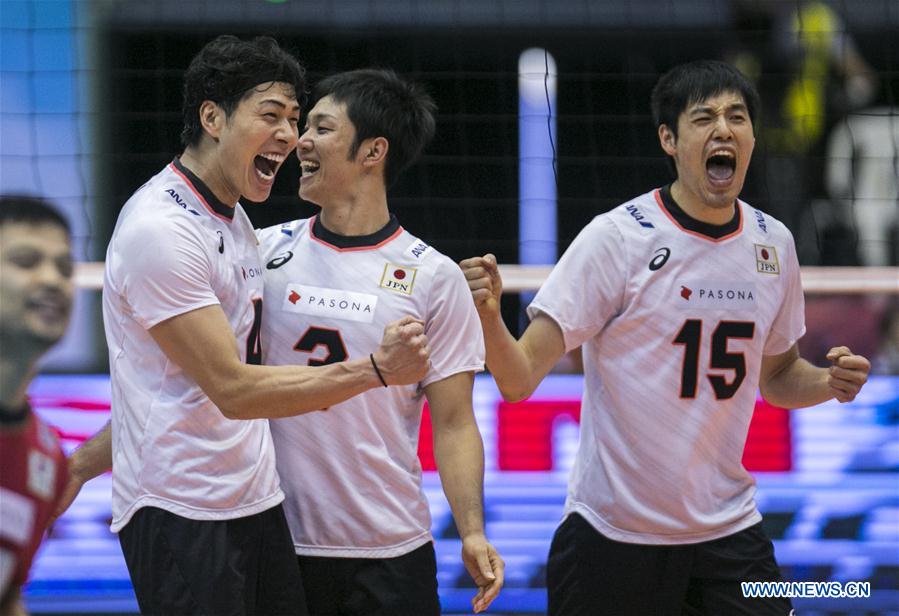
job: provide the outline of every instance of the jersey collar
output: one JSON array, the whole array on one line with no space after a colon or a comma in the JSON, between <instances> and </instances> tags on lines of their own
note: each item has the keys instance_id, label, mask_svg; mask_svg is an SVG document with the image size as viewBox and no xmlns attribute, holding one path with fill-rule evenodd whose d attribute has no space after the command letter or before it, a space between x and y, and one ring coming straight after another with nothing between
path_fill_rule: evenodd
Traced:
<instances>
[{"instance_id":1,"label":"jersey collar","mask_svg":"<svg viewBox=\"0 0 899 616\"><path fill-rule=\"evenodd\" d=\"M311 237L316 240L339 250L349 251L354 250L363 250L377 248L393 239L401 233L402 229L395 215L391 213L388 223L383 227L372 234L359 236L346 236L337 234L325 228L318 215L314 217L311 227Z\"/></svg>"},{"instance_id":2,"label":"jersey collar","mask_svg":"<svg viewBox=\"0 0 899 616\"><path fill-rule=\"evenodd\" d=\"M656 191L656 199L663 210L676 225L685 231L694 235L699 235L714 241L720 241L739 233L742 228L741 208L738 201L735 202L734 215L731 220L722 225L715 225L697 220L688 215L677 203L671 194L671 183Z\"/></svg>"},{"instance_id":3,"label":"jersey collar","mask_svg":"<svg viewBox=\"0 0 899 616\"><path fill-rule=\"evenodd\" d=\"M12 430L18 427L26 424L31 414L31 407L27 400L24 405L18 408L12 408L4 405L0 405L0 428Z\"/></svg>"},{"instance_id":4,"label":"jersey collar","mask_svg":"<svg viewBox=\"0 0 899 616\"><path fill-rule=\"evenodd\" d=\"M176 172L188 185L199 199L209 211L218 217L224 219L229 222L233 220L234 213L236 208L227 206L217 198L209 187L196 175L181 163L180 158L176 157L172 162L172 166Z\"/></svg>"}]
</instances>

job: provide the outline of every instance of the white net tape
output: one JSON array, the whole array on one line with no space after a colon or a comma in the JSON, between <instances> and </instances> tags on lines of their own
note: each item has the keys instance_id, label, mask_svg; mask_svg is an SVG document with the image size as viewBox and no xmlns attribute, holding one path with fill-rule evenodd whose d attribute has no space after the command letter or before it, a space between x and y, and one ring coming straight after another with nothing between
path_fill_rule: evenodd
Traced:
<instances>
[{"instance_id":1,"label":"white net tape","mask_svg":"<svg viewBox=\"0 0 899 616\"><path fill-rule=\"evenodd\" d=\"M829 294L876 293L899 294L899 267L807 267L802 268L801 273L804 292L814 294ZM500 265L504 291L514 293L538 290L551 270L553 266ZM75 284L81 288L97 290L102 289L103 275L103 263L78 263L75 273Z\"/></svg>"}]
</instances>

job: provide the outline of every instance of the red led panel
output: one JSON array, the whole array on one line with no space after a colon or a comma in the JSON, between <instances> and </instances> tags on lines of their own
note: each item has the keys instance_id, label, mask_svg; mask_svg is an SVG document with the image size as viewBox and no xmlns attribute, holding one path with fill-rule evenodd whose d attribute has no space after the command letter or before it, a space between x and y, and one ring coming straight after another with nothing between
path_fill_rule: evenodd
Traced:
<instances>
[{"instance_id":1,"label":"red led panel","mask_svg":"<svg viewBox=\"0 0 899 616\"><path fill-rule=\"evenodd\" d=\"M789 410L774 406L759 397L756 402L754 415L750 425L743 457L743 465L750 471L789 471L792 467L792 442L789 417Z\"/></svg>"}]
</instances>

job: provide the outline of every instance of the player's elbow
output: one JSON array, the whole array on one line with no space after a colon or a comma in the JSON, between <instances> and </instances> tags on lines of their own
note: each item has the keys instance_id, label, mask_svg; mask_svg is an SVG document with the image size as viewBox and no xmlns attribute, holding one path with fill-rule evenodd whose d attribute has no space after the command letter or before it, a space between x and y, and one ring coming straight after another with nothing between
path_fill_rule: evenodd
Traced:
<instances>
[{"instance_id":1,"label":"player's elbow","mask_svg":"<svg viewBox=\"0 0 899 616\"><path fill-rule=\"evenodd\" d=\"M520 384L506 385L498 383L499 390L504 400L510 403L516 403L528 399L533 392L534 388L532 387L524 386Z\"/></svg>"}]
</instances>

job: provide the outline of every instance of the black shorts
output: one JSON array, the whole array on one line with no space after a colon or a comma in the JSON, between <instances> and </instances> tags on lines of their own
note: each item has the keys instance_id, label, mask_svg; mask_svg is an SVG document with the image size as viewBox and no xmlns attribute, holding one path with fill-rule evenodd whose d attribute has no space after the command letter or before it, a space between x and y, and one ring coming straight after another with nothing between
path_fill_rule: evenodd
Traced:
<instances>
[{"instance_id":1,"label":"black shorts","mask_svg":"<svg viewBox=\"0 0 899 616\"><path fill-rule=\"evenodd\" d=\"M343 615L390 616L440 616L440 607L437 589L435 552L432 542L428 543L409 553L395 558L380 559L297 556L304 583L310 616Z\"/></svg>"},{"instance_id":2,"label":"black shorts","mask_svg":"<svg viewBox=\"0 0 899 616\"><path fill-rule=\"evenodd\" d=\"M647 545L617 542L604 537L579 515L571 514L558 529L552 541L547 569L548 613L553 616L597 615L690 616L788 616L792 608L789 599L743 598L740 585L741 581L778 581L782 579L774 557L773 546L760 523L733 535L706 542L686 545Z\"/></svg>"},{"instance_id":3,"label":"black shorts","mask_svg":"<svg viewBox=\"0 0 899 616\"><path fill-rule=\"evenodd\" d=\"M141 612L145 616L197 615L232 616L307 615L303 588L282 506L247 517L221 521L199 521L184 518L158 508L147 507L139 509L119 534L120 541Z\"/></svg>"}]
</instances>

